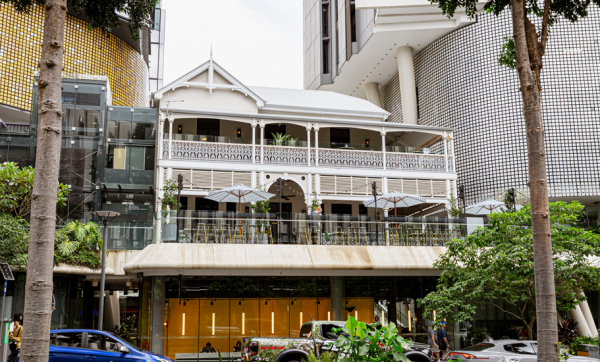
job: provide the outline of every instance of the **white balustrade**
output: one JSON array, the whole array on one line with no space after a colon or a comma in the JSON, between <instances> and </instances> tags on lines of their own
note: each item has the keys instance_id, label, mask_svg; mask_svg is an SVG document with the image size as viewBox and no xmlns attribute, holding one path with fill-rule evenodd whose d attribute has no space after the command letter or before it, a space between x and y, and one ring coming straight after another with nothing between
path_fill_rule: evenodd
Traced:
<instances>
[{"instance_id":1,"label":"white balustrade","mask_svg":"<svg viewBox=\"0 0 600 362\"><path fill-rule=\"evenodd\" d=\"M172 140L172 160L183 160L212 162L253 163L253 146L249 144L239 144L187 141L178 141ZM356 150L320 148L318 152L318 167L377 169L384 169L383 165L384 159L382 152ZM444 155L430 154L406 153L386 152L385 162L387 170L397 170L431 172L446 172L446 163L449 168L449 172L454 172L453 156L448 156L448 163ZM306 147L270 146L262 146L264 154L263 164L304 166L308 164ZM261 163L261 148L254 146L254 158L256 163ZM163 143L163 160L168 158L168 142L166 139ZM311 148L310 157L310 164L315 166L315 150Z\"/></svg>"}]
</instances>

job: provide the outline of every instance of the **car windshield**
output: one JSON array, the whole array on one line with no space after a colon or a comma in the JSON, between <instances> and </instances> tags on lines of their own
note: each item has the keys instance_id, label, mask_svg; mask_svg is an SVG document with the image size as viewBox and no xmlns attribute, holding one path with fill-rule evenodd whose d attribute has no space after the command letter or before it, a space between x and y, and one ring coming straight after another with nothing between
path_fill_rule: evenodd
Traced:
<instances>
[{"instance_id":1,"label":"car windshield","mask_svg":"<svg viewBox=\"0 0 600 362\"><path fill-rule=\"evenodd\" d=\"M495 345L490 343L481 343L476 345L463 348L462 349L462 350L467 351L482 351L495 347Z\"/></svg>"},{"instance_id":2,"label":"car windshield","mask_svg":"<svg viewBox=\"0 0 600 362\"><path fill-rule=\"evenodd\" d=\"M120 342L126 345L127 347L141 352L142 350L138 347L131 344L119 336L111 332L109 332L110 335L114 337L118 338L119 342Z\"/></svg>"}]
</instances>

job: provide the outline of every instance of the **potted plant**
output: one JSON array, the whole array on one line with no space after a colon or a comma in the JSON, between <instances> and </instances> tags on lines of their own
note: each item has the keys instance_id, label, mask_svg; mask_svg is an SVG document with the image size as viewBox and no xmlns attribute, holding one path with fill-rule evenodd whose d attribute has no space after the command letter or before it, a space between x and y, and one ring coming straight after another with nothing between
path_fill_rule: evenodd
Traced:
<instances>
[{"instance_id":1,"label":"potted plant","mask_svg":"<svg viewBox=\"0 0 600 362\"><path fill-rule=\"evenodd\" d=\"M160 199L162 203L162 208L161 215L164 220L166 217L166 221L163 225L162 230L161 241L176 241L176 236L177 224L169 222L169 215L176 215L170 211L176 210L181 206L177 201L177 194L178 188L176 183L172 180L167 180L164 187L163 197Z\"/></svg>"},{"instance_id":2,"label":"potted plant","mask_svg":"<svg viewBox=\"0 0 600 362\"><path fill-rule=\"evenodd\" d=\"M287 141L290 137L290 136L286 134L285 135L278 132L274 133L270 133L273 137L273 144L278 146L282 146L286 140Z\"/></svg>"}]
</instances>

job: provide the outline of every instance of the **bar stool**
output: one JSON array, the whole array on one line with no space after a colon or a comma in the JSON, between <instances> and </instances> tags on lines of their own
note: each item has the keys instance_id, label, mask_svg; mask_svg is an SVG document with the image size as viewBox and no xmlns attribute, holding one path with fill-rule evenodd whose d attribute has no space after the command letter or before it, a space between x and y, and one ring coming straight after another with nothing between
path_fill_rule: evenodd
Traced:
<instances>
[{"instance_id":1,"label":"bar stool","mask_svg":"<svg viewBox=\"0 0 600 362\"><path fill-rule=\"evenodd\" d=\"M221 235L220 239L220 243L226 243L228 240L231 244L233 241L232 235L233 236L232 232L234 228L230 225L223 225L220 231Z\"/></svg>"},{"instance_id":2,"label":"bar stool","mask_svg":"<svg viewBox=\"0 0 600 362\"><path fill-rule=\"evenodd\" d=\"M356 230L357 234L356 239L359 245L368 245L369 243L369 241L367 235L366 227L357 227Z\"/></svg>"},{"instance_id":3,"label":"bar stool","mask_svg":"<svg viewBox=\"0 0 600 362\"><path fill-rule=\"evenodd\" d=\"M298 233L297 235L298 239L298 244L309 244L311 239L310 234L309 228L305 226L299 226L298 229Z\"/></svg>"},{"instance_id":4,"label":"bar stool","mask_svg":"<svg viewBox=\"0 0 600 362\"><path fill-rule=\"evenodd\" d=\"M201 223L197 223L196 226L195 234L194 243L198 243L199 235L201 241L205 241L204 231L205 227L205 224Z\"/></svg>"},{"instance_id":5,"label":"bar stool","mask_svg":"<svg viewBox=\"0 0 600 362\"><path fill-rule=\"evenodd\" d=\"M243 228L244 230L243 224L237 224L233 226L233 236L232 243L245 243L244 232Z\"/></svg>"},{"instance_id":6,"label":"bar stool","mask_svg":"<svg viewBox=\"0 0 600 362\"><path fill-rule=\"evenodd\" d=\"M335 227L334 230L332 242L332 244L337 245L344 245L345 242L344 237L344 229L341 227Z\"/></svg>"},{"instance_id":7,"label":"bar stool","mask_svg":"<svg viewBox=\"0 0 600 362\"><path fill-rule=\"evenodd\" d=\"M266 224L268 225L262 225L262 230L260 242L263 243L265 239L266 236L269 242L270 240L270 244L273 244L273 240L272 229L270 224Z\"/></svg>"},{"instance_id":8,"label":"bar stool","mask_svg":"<svg viewBox=\"0 0 600 362\"><path fill-rule=\"evenodd\" d=\"M259 243L259 226L254 224L255 225L249 225L249 229L247 238L247 242L250 244L255 244Z\"/></svg>"},{"instance_id":9,"label":"bar stool","mask_svg":"<svg viewBox=\"0 0 600 362\"><path fill-rule=\"evenodd\" d=\"M310 244L319 245L321 244L320 235L321 237L320 231L318 226L311 226L309 230L309 234L310 238L309 237L310 243Z\"/></svg>"}]
</instances>

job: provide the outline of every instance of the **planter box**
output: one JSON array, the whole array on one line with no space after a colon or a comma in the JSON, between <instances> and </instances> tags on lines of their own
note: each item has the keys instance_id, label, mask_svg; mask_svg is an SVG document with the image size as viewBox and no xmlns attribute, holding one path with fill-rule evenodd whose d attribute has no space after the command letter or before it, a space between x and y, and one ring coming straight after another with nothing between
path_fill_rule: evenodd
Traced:
<instances>
[{"instance_id":1,"label":"planter box","mask_svg":"<svg viewBox=\"0 0 600 362\"><path fill-rule=\"evenodd\" d=\"M600 359L600 347L595 345L583 344L579 345L578 344L577 352L577 356L587 357L591 358Z\"/></svg>"}]
</instances>

